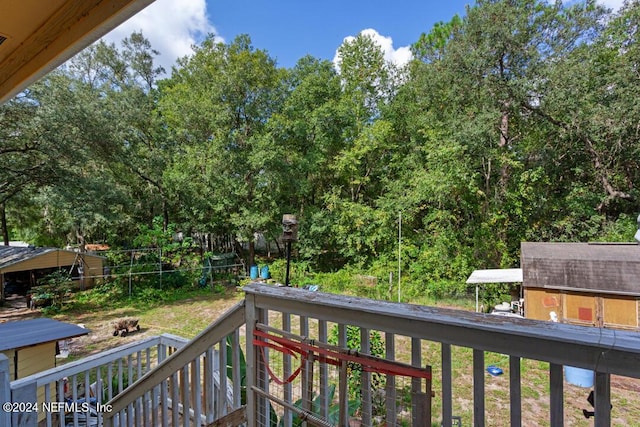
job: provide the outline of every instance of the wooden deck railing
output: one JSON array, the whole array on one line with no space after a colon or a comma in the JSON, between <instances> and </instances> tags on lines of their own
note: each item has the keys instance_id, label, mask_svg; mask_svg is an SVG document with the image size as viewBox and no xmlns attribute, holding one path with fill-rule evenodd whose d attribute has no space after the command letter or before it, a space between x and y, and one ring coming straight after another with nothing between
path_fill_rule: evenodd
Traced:
<instances>
[{"instance_id":1,"label":"wooden deck railing","mask_svg":"<svg viewBox=\"0 0 640 427\"><path fill-rule=\"evenodd\" d=\"M640 333L488 315L449 309L386 302L296 289L250 284L245 287L245 300L110 401L112 412L104 414L104 425L202 426L223 425L271 426L313 425L318 426L436 425L451 426L460 387L470 388L471 421L474 426L495 425L498 416L503 425L517 426L528 425L523 408L523 378L527 381L527 365L539 360L548 372L546 413L538 421L543 425L562 426L566 422L564 365L594 370L595 426L612 426L611 375L640 379ZM507 398L508 414L493 414L485 401L492 392L487 386L486 361L499 355L505 363L505 377L501 384ZM468 355L468 378L453 378L461 351ZM434 391L437 411L432 411L431 386ZM42 385L52 380L44 377Z\"/></svg>"},{"instance_id":2,"label":"wooden deck railing","mask_svg":"<svg viewBox=\"0 0 640 427\"><path fill-rule=\"evenodd\" d=\"M128 390L109 401L110 411L104 414L104 426L152 425L157 426L177 425L191 426L209 425L215 420L226 416L242 407L242 360L239 328L245 324L244 302L240 302L191 341L157 366L154 370L141 378ZM150 406L152 409L148 415L135 408L145 408Z\"/></svg>"},{"instance_id":3,"label":"wooden deck railing","mask_svg":"<svg viewBox=\"0 0 640 427\"><path fill-rule=\"evenodd\" d=\"M9 382L8 363L5 370L0 359L0 401L3 395L2 382L8 383L4 388L9 402L23 402L31 405L31 410L23 412L12 411L10 424L6 421L0 425L27 426L43 425L47 426L84 425L86 417L97 425L102 425L103 412L88 412L74 411L70 414L63 405L49 406L49 402L63 402L71 406L75 401L81 409L83 402L94 404L104 404L155 367L170 354L188 343L187 339L168 334L164 334L128 344L17 380ZM5 410L0 416L0 421L8 417Z\"/></svg>"},{"instance_id":4,"label":"wooden deck railing","mask_svg":"<svg viewBox=\"0 0 640 427\"><path fill-rule=\"evenodd\" d=\"M449 309L393 303L289 288L276 288L252 284L246 287L247 335L253 336L258 324L270 324L288 332L295 326L308 341L327 342L328 331L337 328L339 347L346 347L346 326L360 327L361 346L358 350L369 354L371 343L366 341L370 331L380 331L386 346L385 359L406 361L416 367L423 367L434 362L425 358L424 349L428 344L440 346L439 372L441 388L437 391L442 407L438 423L450 427L453 416L454 389L452 347L463 347L472 351L473 426L485 426L487 415L485 408L485 352L498 353L508 357L509 387L509 422L504 425L522 426L521 366L524 358L549 363L549 410L545 424L556 426L565 425L563 364L595 371L595 426L611 426L610 379L611 374L640 379L640 334L610 329L600 329L526 319L510 318ZM266 425L265 401L272 395L290 396L292 392L285 386L277 390L263 366L269 363L254 346L248 346L248 383L261 392L252 394L247 409L248 425ZM361 383L360 422L364 425L379 425L371 409L373 398L369 372L364 372ZM386 417L394 418L397 414L388 412L397 400L398 384L385 390ZM326 395L330 380L320 380L316 389L318 396ZM349 400L346 395L338 398L341 406ZM287 377L285 358L281 372ZM337 424L344 426L348 420L342 418ZM322 371L324 365L320 361L318 371ZM319 413L326 412L321 406Z\"/></svg>"}]
</instances>

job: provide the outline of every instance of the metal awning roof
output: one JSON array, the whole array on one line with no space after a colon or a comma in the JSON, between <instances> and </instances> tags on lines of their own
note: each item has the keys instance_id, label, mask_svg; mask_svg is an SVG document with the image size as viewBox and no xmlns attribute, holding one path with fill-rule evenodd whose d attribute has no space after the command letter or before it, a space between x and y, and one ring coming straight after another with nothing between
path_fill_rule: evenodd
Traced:
<instances>
[{"instance_id":1,"label":"metal awning roof","mask_svg":"<svg viewBox=\"0 0 640 427\"><path fill-rule=\"evenodd\" d=\"M4 268L11 265L31 259L56 250L55 248L41 248L27 247L5 246L0 245L0 269Z\"/></svg>"},{"instance_id":2,"label":"metal awning roof","mask_svg":"<svg viewBox=\"0 0 640 427\"><path fill-rule=\"evenodd\" d=\"M465 283L471 284L492 283L519 283L523 281L523 273L521 268L514 268L510 269L495 269L475 270L469 277Z\"/></svg>"},{"instance_id":3,"label":"metal awning roof","mask_svg":"<svg viewBox=\"0 0 640 427\"><path fill-rule=\"evenodd\" d=\"M70 253L77 256L106 259L106 257L101 256L85 252L77 252L56 248L42 247L38 248L34 247L29 247L7 246L0 245L0 271L16 264L53 252L66 253ZM44 265L40 268L60 267L59 263L58 265Z\"/></svg>"},{"instance_id":4,"label":"metal awning roof","mask_svg":"<svg viewBox=\"0 0 640 427\"><path fill-rule=\"evenodd\" d=\"M0 351L21 348L54 341L62 340L88 334L90 330L71 324L62 322L48 318L34 319L0 323Z\"/></svg>"}]
</instances>

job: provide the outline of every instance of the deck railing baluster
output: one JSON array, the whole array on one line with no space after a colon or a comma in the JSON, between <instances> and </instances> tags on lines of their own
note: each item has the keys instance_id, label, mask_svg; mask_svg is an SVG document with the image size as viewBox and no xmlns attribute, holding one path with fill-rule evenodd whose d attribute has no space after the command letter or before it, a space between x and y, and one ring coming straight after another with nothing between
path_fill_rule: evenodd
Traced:
<instances>
[{"instance_id":1,"label":"deck railing baluster","mask_svg":"<svg viewBox=\"0 0 640 427\"><path fill-rule=\"evenodd\" d=\"M475 427L483 427L485 424L485 398L484 375L484 365L485 355L483 350L473 349L473 393L474 405L473 420Z\"/></svg>"},{"instance_id":2,"label":"deck railing baluster","mask_svg":"<svg viewBox=\"0 0 640 427\"><path fill-rule=\"evenodd\" d=\"M385 396L385 420L387 425L395 426L397 423L396 419L397 417L397 408L396 401L397 397L395 375L386 375ZM392 361L396 360L395 351L395 334L391 333L384 333L385 347L385 359Z\"/></svg>"},{"instance_id":3,"label":"deck railing baluster","mask_svg":"<svg viewBox=\"0 0 640 427\"><path fill-rule=\"evenodd\" d=\"M516 356L510 356L509 361L510 406L510 427L520 427L521 425L522 412L521 397L521 359Z\"/></svg>"},{"instance_id":4,"label":"deck railing baluster","mask_svg":"<svg viewBox=\"0 0 640 427\"><path fill-rule=\"evenodd\" d=\"M552 427L564 426L563 388L563 366L556 364L550 364L549 370L550 376L550 423Z\"/></svg>"},{"instance_id":5,"label":"deck railing baluster","mask_svg":"<svg viewBox=\"0 0 640 427\"><path fill-rule=\"evenodd\" d=\"M373 412L371 386L371 373L361 368L361 400L362 422L365 426L372 425ZM371 354L370 337L370 331L366 328L360 328L360 347L359 351L366 354Z\"/></svg>"}]
</instances>

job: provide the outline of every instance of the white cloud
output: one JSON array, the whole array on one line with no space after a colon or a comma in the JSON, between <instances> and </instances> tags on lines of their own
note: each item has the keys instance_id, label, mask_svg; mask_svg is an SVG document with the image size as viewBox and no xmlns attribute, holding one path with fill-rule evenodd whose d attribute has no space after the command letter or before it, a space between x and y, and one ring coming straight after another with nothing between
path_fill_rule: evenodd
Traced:
<instances>
[{"instance_id":1,"label":"white cloud","mask_svg":"<svg viewBox=\"0 0 640 427\"><path fill-rule=\"evenodd\" d=\"M171 67L175 65L176 59L192 53L192 46L199 43L210 33L216 34L215 27L210 23L207 17L205 0L157 0L102 38L107 42L114 43L119 46L122 39L129 36L133 31L142 31L143 35L150 41L152 48L161 53L156 59L156 63L164 67L168 75L171 73Z\"/></svg>"},{"instance_id":2,"label":"white cloud","mask_svg":"<svg viewBox=\"0 0 640 427\"><path fill-rule=\"evenodd\" d=\"M612 9L612 11L617 12L622 6L625 0L596 0L597 3L608 8ZM563 3L566 5L570 5L575 4L582 1L580 0L565 0ZM547 0L547 3L553 4L556 0Z\"/></svg>"},{"instance_id":3,"label":"white cloud","mask_svg":"<svg viewBox=\"0 0 640 427\"><path fill-rule=\"evenodd\" d=\"M604 6L610 8L614 11L618 11L622 6L624 2L624 0L598 0L598 4L599 3Z\"/></svg>"},{"instance_id":4,"label":"white cloud","mask_svg":"<svg viewBox=\"0 0 640 427\"><path fill-rule=\"evenodd\" d=\"M386 61L393 63L399 66L402 66L409 62L412 58L412 54L409 46L400 47L394 50L393 41L391 37L386 37L381 35L374 29L365 29L360 32L360 34L371 37L375 43L381 47L384 53L384 57ZM334 65L338 68L339 58L339 53L337 48L333 61ZM355 36L349 36L344 38L343 43L354 41Z\"/></svg>"}]
</instances>

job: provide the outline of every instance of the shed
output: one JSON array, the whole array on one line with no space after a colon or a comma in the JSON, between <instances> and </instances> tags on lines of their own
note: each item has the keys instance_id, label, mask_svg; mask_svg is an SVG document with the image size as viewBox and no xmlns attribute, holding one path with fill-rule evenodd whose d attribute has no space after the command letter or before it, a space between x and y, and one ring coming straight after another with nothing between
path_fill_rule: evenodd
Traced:
<instances>
[{"instance_id":1,"label":"shed","mask_svg":"<svg viewBox=\"0 0 640 427\"><path fill-rule=\"evenodd\" d=\"M575 324L636 330L640 330L640 246L635 243L544 243L522 242L521 247L521 264L523 271L523 281L525 304L525 317L541 320L549 320L551 311L556 312L560 321Z\"/></svg>"},{"instance_id":2,"label":"shed","mask_svg":"<svg viewBox=\"0 0 640 427\"><path fill-rule=\"evenodd\" d=\"M91 254L65 250L56 248L37 248L32 246L28 247L0 246L0 300L5 296L5 287L12 286L11 292L25 293L33 286L37 285L37 280L59 269L70 272L73 281L81 288L94 286L96 278L102 277L103 273L104 257Z\"/></svg>"},{"instance_id":3,"label":"shed","mask_svg":"<svg viewBox=\"0 0 640 427\"><path fill-rule=\"evenodd\" d=\"M10 367L10 377L12 381L54 367L56 362L56 345L58 341L88 334L89 330L82 327L48 318L33 319L0 323L0 351L9 359Z\"/></svg>"},{"instance_id":4,"label":"shed","mask_svg":"<svg viewBox=\"0 0 640 427\"><path fill-rule=\"evenodd\" d=\"M47 318L38 318L27 320L0 323L0 353L4 354L9 360L9 380L14 381L45 370L56 367L56 355L58 351L57 342L88 334L89 330L78 326ZM38 390L38 403L44 402L45 396L44 386ZM40 413L38 419L44 419L44 413Z\"/></svg>"}]
</instances>

